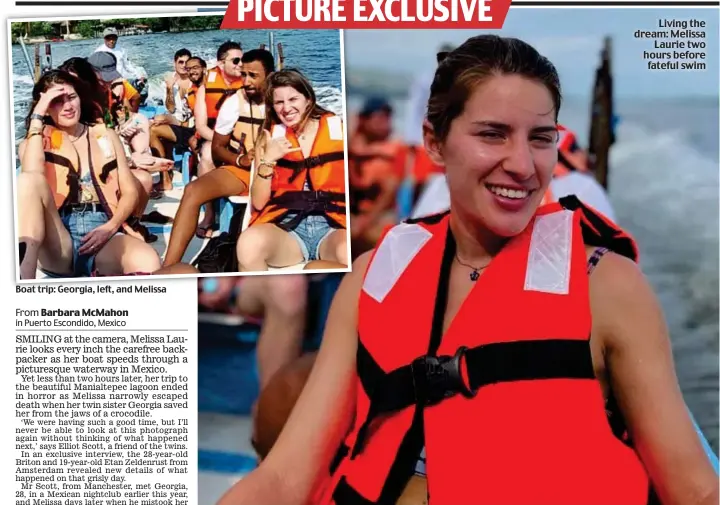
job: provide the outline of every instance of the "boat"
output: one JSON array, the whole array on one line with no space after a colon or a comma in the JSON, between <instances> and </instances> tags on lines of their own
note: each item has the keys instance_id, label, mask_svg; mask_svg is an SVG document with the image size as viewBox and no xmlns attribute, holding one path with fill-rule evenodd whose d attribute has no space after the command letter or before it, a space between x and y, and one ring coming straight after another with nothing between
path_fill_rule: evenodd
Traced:
<instances>
[{"instance_id":1,"label":"boat","mask_svg":"<svg viewBox=\"0 0 720 505\"><path fill-rule=\"evenodd\" d=\"M172 182L172 189L165 192L160 199L149 201L145 213L147 215L154 211L166 216L175 217L185 188L196 175L193 170L190 151L175 149L172 154L175 165ZM220 198L216 203L217 229L210 238L202 239L193 234L191 241L182 259L182 263L193 264L210 240L229 230L233 219L239 215L242 220L241 229L244 230L249 224L250 214L244 212L249 199L245 197ZM29 73L36 83L42 73L53 68L51 43L34 44L34 61L30 58L27 47L21 37L17 39L21 46ZM158 240L151 244L162 259L167 249L173 224L159 224L148 222L142 222L150 232L158 236ZM147 100L146 87L141 94L144 100L138 111L150 120L157 115L166 114L167 110L163 104ZM261 48L269 50L273 53L279 70L285 66L285 58L282 43L275 43L274 32L268 32L268 44L261 44ZM303 270L305 263L272 270ZM37 279L47 278L46 274L39 270L35 273ZM153 173L153 182L159 182L160 173ZM201 220L204 210L204 205L200 215Z\"/></svg>"}]
</instances>

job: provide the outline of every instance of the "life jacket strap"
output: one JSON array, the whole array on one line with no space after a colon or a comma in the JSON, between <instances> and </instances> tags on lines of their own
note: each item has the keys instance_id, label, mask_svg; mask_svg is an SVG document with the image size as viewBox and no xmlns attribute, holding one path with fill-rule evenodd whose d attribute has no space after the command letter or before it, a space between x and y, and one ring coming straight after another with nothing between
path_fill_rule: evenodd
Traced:
<instances>
[{"instance_id":1,"label":"life jacket strap","mask_svg":"<svg viewBox=\"0 0 720 505\"><path fill-rule=\"evenodd\" d=\"M467 398L473 398L481 387L497 383L527 380L558 379L595 379L589 340L556 339L507 342L482 345L469 349L461 346L452 356L421 356L406 365L384 374L365 347L359 342L357 357L358 374L370 400L370 406L367 418L359 430L352 458L361 452L368 428L374 417L395 412L414 405L425 407L435 405L448 398L461 394ZM467 383L462 374L462 361L466 363Z\"/></svg>"},{"instance_id":2,"label":"life jacket strap","mask_svg":"<svg viewBox=\"0 0 720 505\"><path fill-rule=\"evenodd\" d=\"M244 116L240 116L237 118L237 122L250 124L253 125L257 125L261 126L265 120L262 118L248 117Z\"/></svg>"},{"instance_id":3,"label":"life jacket strap","mask_svg":"<svg viewBox=\"0 0 720 505\"><path fill-rule=\"evenodd\" d=\"M281 159L277 161L277 166L293 170L293 174L288 181L293 182L303 170L308 170L325 164L331 162L340 161L344 161L344 152L336 151L315 156L311 156L302 160L293 160Z\"/></svg>"},{"instance_id":4,"label":"life jacket strap","mask_svg":"<svg viewBox=\"0 0 720 505\"><path fill-rule=\"evenodd\" d=\"M307 216L315 214L345 213L345 197L344 193L323 191L289 191L272 198L267 204L287 210L272 221L278 226L286 231L294 230ZM297 212L297 214L290 222L281 224L280 223L289 212Z\"/></svg>"},{"instance_id":5,"label":"life jacket strap","mask_svg":"<svg viewBox=\"0 0 720 505\"><path fill-rule=\"evenodd\" d=\"M627 257L637 262L639 256L639 252L635 243L630 236L617 228L612 226L610 222L599 213L584 204L574 195L569 195L559 199L558 202L564 209L575 211L579 209L582 213L581 226L584 244L597 247L607 247L616 253Z\"/></svg>"}]
</instances>

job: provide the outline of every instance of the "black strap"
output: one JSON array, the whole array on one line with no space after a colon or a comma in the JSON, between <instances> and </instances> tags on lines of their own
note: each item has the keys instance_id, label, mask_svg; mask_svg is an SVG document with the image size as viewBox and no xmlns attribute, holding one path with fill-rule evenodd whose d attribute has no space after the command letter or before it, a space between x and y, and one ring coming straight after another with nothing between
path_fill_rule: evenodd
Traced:
<instances>
[{"instance_id":1,"label":"black strap","mask_svg":"<svg viewBox=\"0 0 720 505\"><path fill-rule=\"evenodd\" d=\"M103 166L101 172L100 179L103 184L106 183L108 177L110 173L118 167L118 163L117 158L110 161Z\"/></svg>"},{"instance_id":2,"label":"black strap","mask_svg":"<svg viewBox=\"0 0 720 505\"><path fill-rule=\"evenodd\" d=\"M206 88L206 94L220 94L222 95L218 101L215 106L215 110L219 111L222 105L223 105L227 98L235 94L239 89L212 88Z\"/></svg>"},{"instance_id":3,"label":"black strap","mask_svg":"<svg viewBox=\"0 0 720 505\"><path fill-rule=\"evenodd\" d=\"M332 460L329 469L331 475L335 473L339 465L349 452L349 447L343 443L339 448Z\"/></svg>"},{"instance_id":4,"label":"black strap","mask_svg":"<svg viewBox=\"0 0 720 505\"><path fill-rule=\"evenodd\" d=\"M569 195L559 199L558 201L564 209L575 211L579 209L583 214L585 221L581 221L581 226L584 244L597 247L607 247L613 251L629 258L634 261L637 260L637 252L632 242L631 238L624 234L619 230L612 227L593 211L582 203L575 195Z\"/></svg>"},{"instance_id":5,"label":"black strap","mask_svg":"<svg viewBox=\"0 0 720 505\"><path fill-rule=\"evenodd\" d=\"M285 231L294 230L308 215L323 215L328 216L329 213L345 213L345 195L339 192L317 191L290 191L281 194L270 199L267 204L287 210L283 213L271 221ZM297 214L289 223L280 223L290 212L297 212ZM333 221L334 224L339 225Z\"/></svg>"},{"instance_id":6,"label":"black strap","mask_svg":"<svg viewBox=\"0 0 720 505\"><path fill-rule=\"evenodd\" d=\"M238 116L237 122L245 123L253 125L257 125L261 126L263 124L264 120L265 119L259 118L242 116Z\"/></svg>"},{"instance_id":7,"label":"black strap","mask_svg":"<svg viewBox=\"0 0 720 505\"><path fill-rule=\"evenodd\" d=\"M51 152L45 151L45 162L46 162L66 167L67 168L74 172L76 169L73 165L71 160L64 156Z\"/></svg>"},{"instance_id":8,"label":"black strap","mask_svg":"<svg viewBox=\"0 0 720 505\"><path fill-rule=\"evenodd\" d=\"M377 504L394 504L401 495L414 470L417 457L424 443L424 404L417 402L410 427L402 439L395 459L388 473ZM445 246L441 263L428 350L428 355L435 355L441 342L443 325L449 291L449 279L456 248L454 237L448 227ZM379 390L382 386L381 382L386 375L362 344L362 339L359 339L357 359L358 375L366 392ZM346 481L341 480L334 492L333 496L337 504L364 505L370 502L357 493ZM351 459L361 452L367 437L369 426L379 412L377 403L373 401L374 393L368 393L371 400L368 416L359 430L351 455Z\"/></svg>"},{"instance_id":9,"label":"black strap","mask_svg":"<svg viewBox=\"0 0 720 505\"><path fill-rule=\"evenodd\" d=\"M372 386L373 394L371 398L376 414L383 414L397 411L419 403L427 406L434 405L459 393L471 398L481 387L497 383L532 380L565 378L574 379L595 379L588 340L560 340L538 340L488 344L469 349L460 347L454 356L421 356L411 363L387 374L377 383ZM461 376L461 365L463 360L467 363L468 385Z\"/></svg>"},{"instance_id":10,"label":"black strap","mask_svg":"<svg viewBox=\"0 0 720 505\"><path fill-rule=\"evenodd\" d=\"M293 174L288 181L293 182L302 171L312 169L330 162L338 161L342 161L345 159L344 154L342 151L326 153L320 155L308 157L301 160L288 160L284 158L277 161L277 166L293 170Z\"/></svg>"},{"instance_id":11,"label":"black strap","mask_svg":"<svg viewBox=\"0 0 720 505\"><path fill-rule=\"evenodd\" d=\"M80 177L78 171L69 158L52 152L44 151L45 162L62 166L68 169L66 180L66 184L68 185L68 195L63 205L67 202L73 202L77 201L80 193ZM78 155L78 163L80 163L79 153L75 150Z\"/></svg>"}]
</instances>

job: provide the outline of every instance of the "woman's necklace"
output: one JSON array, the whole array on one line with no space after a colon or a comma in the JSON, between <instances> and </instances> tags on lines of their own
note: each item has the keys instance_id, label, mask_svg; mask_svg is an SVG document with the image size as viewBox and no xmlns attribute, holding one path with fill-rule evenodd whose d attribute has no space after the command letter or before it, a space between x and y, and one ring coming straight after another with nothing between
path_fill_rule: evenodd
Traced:
<instances>
[{"instance_id":1,"label":"woman's necklace","mask_svg":"<svg viewBox=\"0 0 720 505\"><path fill-rule=\"evenodd\" d=\"M483 270L489 266L489 263L481 267L475 267L471 265L465 263L461 261L457 253L455 255L456 259L459 264L468 268L473 269L469 276L472 282L476 282L480 275L479 271Z\"/></svg>"},{"instance_id":2,"label":"woman's necklace","mask_svg":"<svg viewBox=\"0 0 720 505\"><path fill-rule=\"evenodd\" d=\"M68 133L68 136L73 143L78 141L79 139L83 137L84 134L87 127L86 125L83 125L83 127L80 134L76 137L74 138L70 135Z\"/></svg>"},{"instance_id":3,"label":"woman's necklace","mask_svg":"<svg viewBox=\"0 0 720 505\"><path fill-rule=\"evenodd\" d=\"M309 132L309 130L312 131L312 125L311 127L312 122L308 122L303 126L302 131L300 131L296 132L296 136L298 137L298 140L305 140L305 139Z\"/></svg>"}]
</instances>

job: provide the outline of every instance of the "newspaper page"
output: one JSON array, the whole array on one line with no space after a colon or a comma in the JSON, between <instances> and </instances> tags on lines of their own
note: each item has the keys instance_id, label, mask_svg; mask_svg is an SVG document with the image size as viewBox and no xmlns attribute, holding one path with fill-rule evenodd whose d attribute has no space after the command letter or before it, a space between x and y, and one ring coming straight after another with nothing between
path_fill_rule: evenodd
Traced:
<instances>
[{"instance_id":1,"label":"newspaper page","mask_svg":"<svg viewBox=\"0 0 720 505\"><path fill-rule=\"evenodd\" d=\"M25 0L7 4L4 140L13 170L3 186L7 242L1 253L11 306L4 313L15 339L6 353L6 420L15 430L4 443L3 503L18 505L183 505L420 503L584 503L698 503L718 503L718 92L719 2L630 3L534 2L439 0L116 2Z\"/></svg>"}]
</instances>

